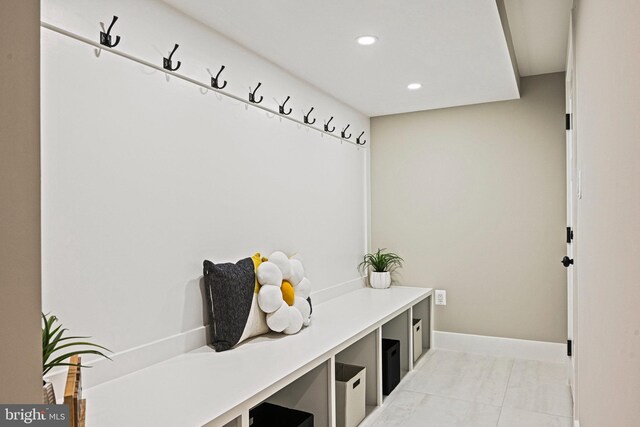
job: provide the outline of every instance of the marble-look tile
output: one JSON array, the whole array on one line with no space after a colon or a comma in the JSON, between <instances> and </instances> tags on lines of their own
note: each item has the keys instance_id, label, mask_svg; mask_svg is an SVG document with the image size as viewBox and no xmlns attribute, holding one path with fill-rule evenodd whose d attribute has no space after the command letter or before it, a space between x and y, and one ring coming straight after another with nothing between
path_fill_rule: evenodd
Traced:
<instances>
[{"instance_id":1,"label":"marble-look tile","mask_svg":"<svg viewBox=\"0 0 640 427\"><path fill-rule=\"evenodd\" d=\"M414 370L418 370L422 368L433 355L439 352L439 350L430 349L426 351L428 352L422 354L415 365L414 366Z\"/></svg>"},{"instance_id":2,"label":"marble-look tile","mask_svg":"<svg viewBox=\"0 0 640 427\"><path fill-rule=\"evenodd\" d=\"M371 423L366 423L367 426L383 427L390 426L388 427L403 426L409 420L415 411L426 397L425 394L406 391L397 388L385 401L384 405L379 413L374 415Z\"/></svg>"},{"instance_id":3,"label":"marble-look tile","mask_svg":"<svg viewBox=\"0 0 640 427\"><path fill-rule=\"evenodd\" d=\"M496 358L473 354L435 350L431 350L426 359L421 360L414 371L408 374L392 394L385 398L385 404L368 417L360 427L432 427L485 427L571 427L572 402L564 364Z\"/></svg>"},{"instance_id":4,"label":"marble-look tile","mask_svg":"<svg viewBox=\"0 0 640 427\"><path fill-rule=\"evenodd\" d=\"M513 366L512 377L510 381L510 385L520 385L524 383L536 383L547 384L568 385L567 366L562 363L553 363L530 360L526 360L516 359Z\"/></svg>"},{"instance_id":5,"label":"marble-look tile","mask_svg":"<svg viewBox=\"0 0 640 427\"><path fill-rule=\"evenodd\" d=\"M529 411L568 417L572 416L572 398L566 375L566 367L562 364L541 362L525 360L515 360L504 401L504 407L521 409Z\"/></svg>"},{"instance_id":6,"label":"marble-look tile","mask_svg":"<svg viewBox=\"0 0 640 427\"><path fill-rule=\"evenodd\" d=\"M425 398L421 401L419 405L402 425L405 427L495 427L499 419L500 413L500 407L467 401L447 398L433 395L425 395ZM388 424L380 424L385 426Z\"/></svg>"},{"instance_id":7,"label":"marble-look tile","mask_svg":"<svg viewBox=\"0 0 640 427\"><path fill-rule=\"evenodd\" d=\"M406 379L403 389L418 392L498 406L502 406L513 362L512 359L491 357L473 354L447 351L435 351L429 358L415 373L412 377Z\"/></svg>"},{"instance_id":8,"label":"marble-look tile","mask_svg":"<svg viewBox=\"0 0 640 427\"><path fill-rule=\"evenodd\" d=\"M572 427L573 423L571 417L565 417L545 414L504 407L501 413L498 425L498 427Z\"/></svg>"}]
</instances>

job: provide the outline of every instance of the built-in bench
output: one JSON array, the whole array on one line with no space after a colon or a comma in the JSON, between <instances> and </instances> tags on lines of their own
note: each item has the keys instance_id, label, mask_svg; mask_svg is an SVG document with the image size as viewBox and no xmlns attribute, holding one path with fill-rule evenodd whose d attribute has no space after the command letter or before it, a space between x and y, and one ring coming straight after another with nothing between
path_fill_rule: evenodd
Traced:
<instances>
[{"instance_id":1,"label":"built-in bench","mask_svg":"<svg viewBox=\"0 0 640 427\"><path fill-rule=\"evenodd\" d=\"M261 336L248 341L229 351L218 353L206 346L83 391L87 401L87 424L93 427L110 426L220 426L249 427L249 409L265 401L313 413L316 427L335 427L335 361L367 367L366 386L367 414L383 403L381 346L383 337L400 340L402 376L414 368L412 318L423 318L422 339L424 353L430 348L432 329L432 289L412 287L392 287L384 290L363 288L342 295L314 307L311 326L292 336L278 334Z\"/></svg>"}]
</instances>

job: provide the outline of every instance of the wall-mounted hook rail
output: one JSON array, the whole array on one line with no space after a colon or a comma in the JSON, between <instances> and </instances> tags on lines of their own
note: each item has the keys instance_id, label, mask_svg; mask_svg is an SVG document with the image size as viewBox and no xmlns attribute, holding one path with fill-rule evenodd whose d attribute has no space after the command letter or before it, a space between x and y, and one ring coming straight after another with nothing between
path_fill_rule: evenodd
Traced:
<instances>
[{"instance_id":1,"label":"wall-mounted hook rail","mask_svg":"<svg viewBox=\"0 0 640 427\"><path fill-rule=\"evenodd\" d=\"M348 125L343 129L342 129L341 133L341 137L344 139L348 139L352 136L351 132L347 137L346 132L347 130L350 126L350 124L346 124Z\"/></svg>"},{"instance_id":2,"label":"wall-mounted hook rail","mask_svg":"<svg viewBox=\"0 0 640 427\"><path fill-rule=\"evenodd\" d=\"M304 117L304 123L310 125L315 123L316 122L316 118L313 119L313 121L309 121L309 116L314 109L314 107L312 107L309 111Z\"/></svg>"},{"instance_id":3,"label":"wall-mounted hook rail","mask_svg":"<svg viewBox=\"0 0 640 427\"><path fill-rule=\"evenodd\" d=\"M43 28L93 47L99 49L103 46L100 42L69 31L41 20L40 26ZM134 56L122 51L114 49L105 50L105 51L157 71L162 71L166 69L159 64ZM309 122L309 115L314 109L312 108L306 116L307 121L299 120L292 116L280 116L287 120L302 125L338 140L344 141L355 146L356 142L339 138L341 137L328 131L324 132L321 128L311 126L316 120ZM244 97L235 95L231 93L219 90L218 93L226 97L261 110L271 114L278 114L276 110L249 101ZM172 76L186 82L205 89L211 89L209 82L202 82L186 75L174 72ZM327 124L331 121L332 117Z\"/></svg>"},{"instance_id":4,"label":"wall-mounted hook rail","mask_svg":"<svg viewBox=\"0 0 640 427\"><path fill-rule=\"evenodd\" d=\"M172 61L172 57L175 52L179 46L180 45L176 43L168 58L166 57L163 58L163 68L169 71L175 71L179 69L181 65L181 61L177 61L177 63L175 67L173 67Z\"/></svg>"},{"instance_id":5,"label":"wall-mounted hook rail","mask_svg":"<svg viewBox=\"0 0 640 427\"><path fill-rule=\"evenodd\" d=\"M284 108L287 102L289 101L290 97L291 96L287 96L286 100L284 101L282 105L279 105L279 113L286 116L287 115L291 114L292 110L292 108L289 108L288 113L287 111L286 113Z\"/></svg>"},{"instance_id":6,"label":"wall-mounted hook rail","mask_svg":"<svg viewBox=\"0 0 640 427\"><path fill-rule=\"evenodd\" d=\"M366 144L366 140L363 140L363 142L361 142L361 139L365 132L366 131L362 131L362 132L356 139L356 144L360 145L364 145Z\"/></svg>"},{"instance_id":7,"label":"wall-mounted hook rail","mask_svg":"<svg viewBox=\"0 0 640 427\"><path fill-rule=\"evenodd\" d=\"M335 125L333 128L329 129L329 125L332 120L333 120L333 116L331 116L331 117L324 125L324 131L327 132L332 133L334 130L335 132Z\"/></svg>"},{"instance_id":8,"label":"wall-mounted hook rail","mask_svg":"<svg viewBox=\"0 0 640 427\"><path fill-rule=\"evenodd\" d=\"M216 89L223 89L227 86L227 82L226 79L222 85L219 84L219 79L221 72L226 68L223 64L215 77L211 77L211 86Z\"/></svg>"},{"instance_id":9,"label":"wall-mounted hook rail","mask_svg":"<svg viewBox=\"0 0 640 427\"><path fill-rule=\"evenodd\" d=\"M253 103L258 104L263 101L263 96L261 95L259 99L256 99L256 95L255 97L257 91L260 87L261 86L261 82L259 82L255 89L251 92L249 94L249 101Z\"/></svg>"},{"instance_id":10,"label":"wall-mounted hook rail","mask_svg":"<svg viewBox=\"0 0 640 427\"><path fill-rule=\"evenodd\" d=\"M118 45L120 41L120 35L116 35L115 42L112 43L112 37L110 33L115 23L119 18L114 15L111 23L108 28L106 32L102 31L100 33L100 44L110 48L112 48Z\"/></svg>"}]
</instances>

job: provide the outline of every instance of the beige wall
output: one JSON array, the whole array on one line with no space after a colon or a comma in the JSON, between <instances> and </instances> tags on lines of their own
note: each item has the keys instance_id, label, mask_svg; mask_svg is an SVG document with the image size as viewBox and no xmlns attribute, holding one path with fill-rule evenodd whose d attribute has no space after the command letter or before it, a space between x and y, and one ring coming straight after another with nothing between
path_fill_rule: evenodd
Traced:
<instances>
[{"instance_id":1,"label":"beige wall","mask_svg":"<svg viewBox=\"0 0 640 427\"><path fill-rule=\"evenodd\" d=\"M582 198L578 202L576 234L577 304L578 309L576 346L577 367L578 416L581 427L635 427L640 425L640 49L640 2L633 0L606 2L594 0L581 0L576 15L576 87L577 109L575 114L578 166L582 173Z\"/></svg>"},{"instance_id":2,"label":"beige wall","mask_svg":"<svg viewBox=\"0 0 640 427\"><path fill-rule=\"evenodd\" d=\"M1 0L0 5L0 198L0 346L0 403L39 403L42 399L40 305L40 141L39 114L40 78L39 0Z\"/></svg>"},{"instance_id":3,"label":"beige wall","mask_svg":"<svg viewBox=\"0 0 640 427\"><path fill-rule=\"evenodd\" d=\"M518 100L372 118L372 248L384 247L397 251L407 262L398 280L403 284L447 290L448 306L437 306L435 329L442 331L556 342L566 341L566 273L560 262L565 252L564 233L566 218L565 183L564 73L521 78L522 99Z\"/></svg>"}]
</instances>

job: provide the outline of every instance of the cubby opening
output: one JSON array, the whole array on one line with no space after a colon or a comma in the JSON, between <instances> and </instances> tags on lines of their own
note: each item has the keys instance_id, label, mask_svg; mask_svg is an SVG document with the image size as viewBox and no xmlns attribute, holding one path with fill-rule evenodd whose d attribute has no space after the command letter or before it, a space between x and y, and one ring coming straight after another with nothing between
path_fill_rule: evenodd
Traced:
<instances>
[{"instance_id":1,"label":"cubby opening","mask_svg":"<svg viewBox=\"0 0 640 427\"><path fill-rule=\"evenodd\" d=\"M412 349L410 346L411 324L410 311L406 310L394 318L382 325L382 338L397 340L400 342L400 377L401 381L409 371L412 365L411 360L413 356Z\"/></svg>"},{"instance_id":2,"label":"cubby opening","mask_svg":"<svg viewBox=\"0 0 640 427\"><path fill-rule=\"evenodd\" d=\"M365 394L366 412L367 416L380 404L378 394L378 356L378 338L379 330L375 330L352 344L334 356L336 362L351 365L361 366L366 368L366 390Z\"/></svg>"},{"instance_id":3,"label":"cubby opening","mask_svg":"<svg viewBox=\"0 0 640 427\"><path fill-rule=\"evenodd\" d=\"M297 410L308 412L314 414L314 427L330 427L330 374L330 359L305 374L265 400L266 402Z\"/></svg>"},{"instance_id":4,"label":"cubby opening","mask_svg":"<svg viewBox=\"0 0 640 427\"><path fill-rule=\"evenodd\" d=\"M413 319L421 319L422 323L421 329L422 335L422 355L413 363L418 363L427 353L431 347L431 305L432 297L429 296L413 306L412 311L412 315Z\"/></svg>"},{"instance_id":5,"label":"cubby opening","mask_svg":"<svg viewBox=\"0 0 640 427\"><path fill-rule=\"evenodd\" d=\"M225 424L224 425L223 427L243 427L242 424L242 420L240 416L232 420Z\"/></svg>"}]
</instances>

